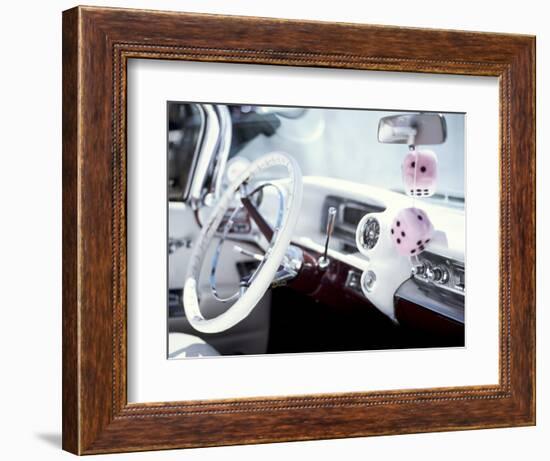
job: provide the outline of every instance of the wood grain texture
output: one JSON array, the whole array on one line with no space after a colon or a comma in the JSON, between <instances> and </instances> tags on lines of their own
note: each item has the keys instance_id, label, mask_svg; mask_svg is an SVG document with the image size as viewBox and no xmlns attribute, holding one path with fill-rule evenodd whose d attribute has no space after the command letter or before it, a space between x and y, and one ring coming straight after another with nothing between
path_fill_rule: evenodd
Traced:
<instances>
[{"instance_id":1,"label":"wood grain texture","mask_svg":"<svg viewBox=\"0 0 550 461\"><path fill-rule=\"evenodd\" d=\"M65 14L63 19L62 72L62 88L63 108L62 131L63 144L62 149L62 241L62 281L63 285L62 302L62 387L63 417L62 426L63 447L72 452L79 452L78 432L80 427L78 406L79 392L78 369L79 371L78 350L78 239L77 233L78 225L78 146L78 60L78 10L72 10Z\"/></svg>"},{"instance_id":2,"label":"wood grain texture","mask_svg":"<svg viewBox=\"0 0 550 461\"><path fill-rule=\"evenodd\" d=\"M63 448L77 454L313 439L529 425L535 422L535 38L526 36L375 26L83 7L79 7L63 13ZM501 184L500 207L500 384L454 388L190 402L127 404L126 391L126 62L133 58L189 60L280 65L497 76L500 82L500 146Z\"/></svg>"}]
</instances>

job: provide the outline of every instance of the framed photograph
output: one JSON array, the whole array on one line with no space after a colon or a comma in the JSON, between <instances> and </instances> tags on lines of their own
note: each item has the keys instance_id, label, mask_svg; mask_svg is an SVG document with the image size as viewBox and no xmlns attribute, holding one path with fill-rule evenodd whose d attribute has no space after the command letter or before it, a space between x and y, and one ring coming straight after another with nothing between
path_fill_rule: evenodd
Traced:
<instances>
[{"instance_id":1,"label":"framed photograph","mask_svg":"<svg viewBox=\"0 0 550 461\"><path fill-rule=\"evenodd\" d=\"M535 38L530 36L88 7L79 7L63 12L63 449L83 454L535 425Z\"/></svg>"}]
</instances>

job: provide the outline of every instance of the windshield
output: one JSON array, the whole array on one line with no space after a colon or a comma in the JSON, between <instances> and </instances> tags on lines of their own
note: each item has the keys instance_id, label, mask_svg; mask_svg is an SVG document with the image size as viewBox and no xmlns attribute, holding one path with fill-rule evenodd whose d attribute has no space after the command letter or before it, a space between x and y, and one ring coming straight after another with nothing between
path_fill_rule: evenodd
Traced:
<instances>
[{"instance_id":1,"label":"windshield","mask_svg":"<svg viewBox=\"0 0 550 461\"><path fill-rule=\"evenodd\" d=\"M278 107L230 105L233 122L233 138L230 157L240 156L252 160L274 150L287 152L298 161L303 175L332 177L404 193L401 164L408 150L406 144L387 144L378 142L378 127L380 118L404 113L400 112L376 110ZM447 127L447 139L441 144L430 146L419 146L420 149L427 149L436 153L438 164L438 180L437 193L426 199L444 206L464 209L464 141L465 115L456 113L442 113Z\"/></svg>"}]
</instances>

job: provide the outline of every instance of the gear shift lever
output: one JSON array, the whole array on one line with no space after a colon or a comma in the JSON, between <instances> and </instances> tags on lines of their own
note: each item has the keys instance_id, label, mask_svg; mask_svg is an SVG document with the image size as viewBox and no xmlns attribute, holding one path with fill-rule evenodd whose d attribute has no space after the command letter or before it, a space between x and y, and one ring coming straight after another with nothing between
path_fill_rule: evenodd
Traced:
<instances>
[{"instance_id":1,"label":"gear shift lever","mask_svg":"<svg viewBox=\"0 0 550 461\"><path fill-rule=\"evenodd\" d=\"M336 215L337 211L335 207L330 207L328 210L327 221L325 246L323 255L318 259L318 267L323 270L327 268L329 264L328 253L329 242L333 232L335 223Z\"/></svg>"}]
</instances>

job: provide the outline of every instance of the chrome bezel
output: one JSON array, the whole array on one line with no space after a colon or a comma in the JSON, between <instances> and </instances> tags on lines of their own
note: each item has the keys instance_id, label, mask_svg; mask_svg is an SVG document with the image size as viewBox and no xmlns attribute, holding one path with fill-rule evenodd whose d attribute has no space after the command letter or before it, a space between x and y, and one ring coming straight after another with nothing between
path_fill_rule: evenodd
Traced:
<instances>
[{"instance_id":1,"label":"chrome bezel","mask_svg":"<svg viewBox=\"0 0 550 461\"><path fill-rule=\"evenodd\" d=\"M368 251L374 249L378 242L380 237L380 231L381 227L378 219L374 217L369 217L361 227L360 231L360 243L363 248ZM368 232L370 234L371 230L372 230L373 234L371 235L367 235ZM376 226L372 229L369 228Z\"/></svg>"}]
</instances>

